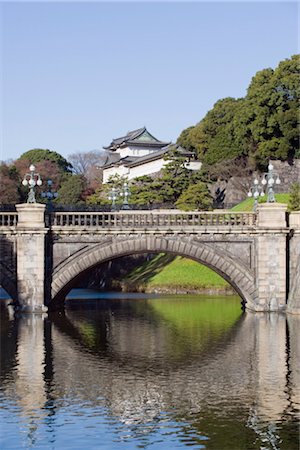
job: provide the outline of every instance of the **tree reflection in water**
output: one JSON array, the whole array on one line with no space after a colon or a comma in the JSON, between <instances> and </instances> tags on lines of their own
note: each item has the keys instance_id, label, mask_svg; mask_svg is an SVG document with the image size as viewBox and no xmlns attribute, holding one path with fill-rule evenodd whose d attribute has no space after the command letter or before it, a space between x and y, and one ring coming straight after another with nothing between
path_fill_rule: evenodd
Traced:
<instances>
[{"instance_id":1,"label":"tree reflection in water","mask_svg":"<svg viewBox=\"0 0 300 450\"><path fill-rule=\"evenodd\" d=\"M185 296L156 299L110 299L86 302L80 301L68 307L64 313L56 313L48 317L30 316L12 320L5 314L1 314L2 344L1 398L4 408L1 414L2 422L14 428L13 438L8 435L3 438L4 448L16 448L28 445L34 448L47 444L54 448L101 448L99 442L105 442L104 448L143 448L147 447L165 449L189 446L211 449L269 449L298 450L297 414L299 410L299 341L297 337L299 318L290 316L287 321L285 315L244 313L240 311L239 298L205 298Z\"/></svg>"}]
</instances>

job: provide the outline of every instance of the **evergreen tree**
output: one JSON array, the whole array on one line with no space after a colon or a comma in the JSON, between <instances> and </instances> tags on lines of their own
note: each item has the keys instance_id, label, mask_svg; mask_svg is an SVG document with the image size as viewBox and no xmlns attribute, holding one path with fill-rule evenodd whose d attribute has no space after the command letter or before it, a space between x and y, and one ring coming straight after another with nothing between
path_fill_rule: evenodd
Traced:
<instances>
[{"instance_id":1,"label":"evergreen tree","mask_svg":"<svg viewBox=\"0 0 300 450\"><path fill-rule=\"evenodd\" d=\"M290 197L288 203L288 211L300 211L300 183L293 183L291 187L290 193Z\"/></svg>"},{"instance_id":2,"label":"evergreen tree","mask_svg":"<svg viewBox=\"0 0 300 450\"><path fill-rule=\"evenodd\" d=\"M85 188L85 178L80 175L73 175L69 174L65 179L61 187L58 192L58 198L57 203L67 205L73 205L83 203L83 192Z\"/></svg>"},{"instance_id":3,"label":"evergreen tree","mask_svg":"<svg viewBox=\"0 0 300 450\"><path fill-rule=\"evenodd\" d=\"M56 163L60 170L64 172L71 172L72 166L63 156L56 152L48 149L33 149L24 153L20 156L19 160L27 160L31 164L36 164L45 160L50 161Z\"/></svg>"},{"instance_id":4,"label":"evergreen tree","mask_svg":"<svg viewBox=\"0 0 300 450\"><path fill-rule=\"evenodd\" d=\"M178 143L197 150L200 160L209 165L236 158L247 157L251 165L257 168L265 169L270 158L284 160L291 160L296 157L300 157L299 142L299 119L298 108L300 96L299 71L299 55L295 55L290 58L280 62L275 70L270 68L259 71L252 79L247 91L247 95L243 99L226 98L218 101L200 122L196 125L183 130L178 139Z\"/></svg>"},{"instance_id":5,"label":"evergreen tree","mask_svg":"<svg viewBox=\"0 0 300 450\"><path fill-rule=\"evenodd\" d=\"M207 185L203 182L199 182L196 184L190 185L180 196L175 205L180 209L187 211L192 210L208 210L212 208L213 199L211 195Z\"/></svg>"}]
</instances>

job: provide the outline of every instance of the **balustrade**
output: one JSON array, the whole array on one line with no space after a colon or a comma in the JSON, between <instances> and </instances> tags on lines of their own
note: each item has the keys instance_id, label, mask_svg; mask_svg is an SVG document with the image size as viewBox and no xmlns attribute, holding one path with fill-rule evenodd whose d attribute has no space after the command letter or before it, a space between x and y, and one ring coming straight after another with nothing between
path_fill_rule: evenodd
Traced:
<instances>
[{"instance_id":1,"label":"balustrade","mask_svg":"<svg viewBox=\"0 0 300 450\"><path fill-rule=\"evenodd\" d=\"M192 227L213 227L217 226L244 227L253 227L256 223L256 213L226 212L203 212L195 213L170 211L172 212L125 212L99 212L87 213L65 212L56 212L51 214L51 226L60 228L63 227L75 228L74 227L90 228L143 229L149 229L158 228L166 229Z\"/></svg>"},{"instance_id":2,"label":"balustrade","mask_svg":"<svg viewBox=\"0 0 300 450\"><path fill-rule=\"evenodd\" d=\"M18 214L15 212L0 212L0 227L15 227L17 224L18 218Z\"/></svg>"},{"instance_id":3,"label":"balustrade","mask_svg":"<svg viewBox=\"0 0 300 450\"><path fill-rule=\"evenodd\" d=\"M110 229L114 228L119 229L166 229L192 227L215 227L219 226L242 227L252 227L256 225L256 213L224 212L194 212L196 213L172 211L168 212L159 211L157 212L94 212L90 213L84 212L56 212L46 216L46 226L61 228L106 228ZM0 227L13 227L17 226L18 216L16 212L0 212Z\"/></svg>"}]
</instances>

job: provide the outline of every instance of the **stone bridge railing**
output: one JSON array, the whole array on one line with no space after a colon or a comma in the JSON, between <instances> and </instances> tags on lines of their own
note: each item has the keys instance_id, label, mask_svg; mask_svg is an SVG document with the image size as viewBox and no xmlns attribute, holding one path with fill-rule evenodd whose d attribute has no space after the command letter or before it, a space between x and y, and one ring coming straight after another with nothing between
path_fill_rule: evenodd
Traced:
<instances>
[{"instance_id":1,"label":"stone bridge railing","mask_svg":"<svg viewBox=\"0 0 300 450\"><path fill-rule=\"evenodd\" d=\"M114 212L55 212L51 214L46 214L45 223L47 227L62 228L68 227L101 228L116 228L120 229L127 228L160 228L164 229L168 228L197 227L209 227L226 226L242 228L247 227L254 227L257 222L257 214L249 212L180 212L171 210L170 212L151 211L143 212L126 211ZM0 212L0 227L16 227L18 222L18 213L14 212Z\"/></svg>"},{"instance_id":2,"label":"stone bridge railing","mask_svg":"<svg viewBox=\"0 0 300 450\"><path fill-rule=\"evenodd\" d=\"M14 227L17 225L18 219L18 213L16 212L0 212L0 227Z\"/></svg>"},{"instance_id":3,"label":"stone bridge railing","mask_svg":"<svg viewBox=\"0 0 300 450\"><path fill-rule=\"evenodd\" d=\"M51 226L55 228L75 227L94 228L116 228L121 229L128 228L133 229L158 228L166 229L166 228L199 227L214 227L218 226L243 227L254 227L256 224L256 214L252 213L222 212L180 212L176 211L164 212L131 212L99 212L87 213L65 212L56 212L51 215Z\"/></svg>"}]
</instances>

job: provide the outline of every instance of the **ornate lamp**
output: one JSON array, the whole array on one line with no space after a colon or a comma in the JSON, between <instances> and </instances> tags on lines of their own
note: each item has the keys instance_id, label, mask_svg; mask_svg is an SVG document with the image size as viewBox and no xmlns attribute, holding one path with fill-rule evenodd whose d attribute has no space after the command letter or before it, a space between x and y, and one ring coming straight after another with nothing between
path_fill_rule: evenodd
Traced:
<instances>
[{"instance_id":1,"label":"ornate lamp","mask_svg":"<svg viewBox=\"0 0 300 450\"><path fill-rule=\"evenodd\" d=\"M36 185L41 187L42 183L42 180L39 173L35 172L35 167L32 163L29 168L30 172L25 174L22 183L23 186L28 186L29 188L28 198L27 199L27 203L36 203L35 195L35 191L34 190Z\"/></svg>"},{"instance_id":2,"label":"ornate lamp","mask_svg":"<svg viewBox=\"0 0 300 450\"><path fill-rule=\"evenodd\" d=\"M127 182L124 182L123 187L123 191L120 192L120 196L123 197L123 201L122 208L120 209L126 210L130 209L129 203L128 202L128 198L131 194L129 187Z\"/></svg>"},{"instance_id":3,"label":"ornate lamp","mask_svg":"<svg viewBox=\"0 0 300 450\"><path fill-rule=\"evenodd\" d=\"M50 179L47 180L47 185L48 189L47 190L42 192L41 195L42 197L47 199L48 207L49 210L53 209L52 208L52 200L58 197L58 193L52 189L52 180Z\"/></svg>"},{"instance_id":4,"label":"ornate lamp","mask_svg":"<svg viewBox=\"0 0 300 450\"><path fill-rule=\"evenodd\" d=\"M258 202L258 197L267 194L267 203L271 203L276 201L274 193L274 185L277 185L281 183L281 181L278 174L273 171L274 168L270 161L268 167L268 171L262 175L261 181L257 178L254 179L252 188L251 186L248 193L248 198L253 196L255 200L254 205L254 211L256 210Z\"/></svg>"}]
</instances>

